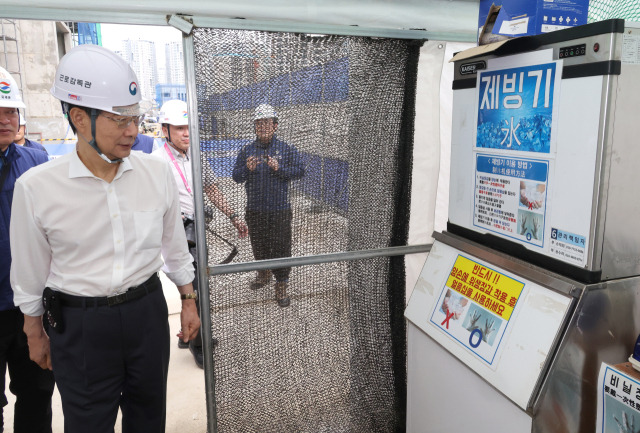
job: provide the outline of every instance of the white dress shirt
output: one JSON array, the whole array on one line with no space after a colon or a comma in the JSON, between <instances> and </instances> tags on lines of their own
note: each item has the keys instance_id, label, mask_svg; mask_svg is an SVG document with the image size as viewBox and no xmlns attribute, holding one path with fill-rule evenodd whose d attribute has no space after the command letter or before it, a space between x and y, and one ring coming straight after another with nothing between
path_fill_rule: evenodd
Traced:
<instances>
[{"instance_id":1,"label":"white dress shirt","mask_svg":"<svg viewBox=\"0 0 640 433\"><path fill-rule=\"evenodd\" d=\"M115 178L109 183L93 175L80 160L75 151L30 170L15 183L10 230L12 263L10 280L14 293L14 302L26 315L37 316L43 313L42 294L45 287L80 296L110 296L142 283L161 268L176 285L184 285L193 281L194 276L193 259L188 251L176 190L176 184L169 165L164 161L146 154L134 152L120 164Z\"/></svg>"},{"instance_id":2,"label":"white dress shirt","mask_svg":"<svg viewBox=\"0 0 640 433\"><path fill-rule=\"evenodd\" d=\"M188 190L182 177L176 168L163 143L161 146L152 152L153 156L158 156L169 162L178 190L181 210L185 214L193 218L195 211L193 193L192 166L189 156L179 152L170 145L166 146L174 157L176 162L184 177L191 191Z\"/></svg>"}]
</instances>

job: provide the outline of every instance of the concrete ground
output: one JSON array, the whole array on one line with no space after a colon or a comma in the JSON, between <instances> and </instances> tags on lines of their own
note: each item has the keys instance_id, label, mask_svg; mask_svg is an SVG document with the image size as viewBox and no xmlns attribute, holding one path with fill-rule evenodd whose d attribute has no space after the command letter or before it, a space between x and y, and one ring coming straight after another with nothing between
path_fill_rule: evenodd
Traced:
<instances>
[{"instance_id":1,"label":"concrete ground","mask_svg":"<svg viewBox=\"0 0 640 433\"><path fill-rule=\"evenodd\" d=\"M170 313L169 320L171 336L171 352L168 382L167 414L166 433L206 433L207 429L205 388L203 370L197 367L189 350L178 348L176 335L180 328L180 299L176 288L161 272L161 278ZM62 408L59 395L56 388L53 398L53 433L64 433ZM8 374L6 379L7 387L6 393L9 403L4 412L5 422L5 431L9 432L13 431L13 405L16 399L8 390L9 379ZM115 429L115 433L121 433L119 416Z\"/></svg>"}]
</instances>

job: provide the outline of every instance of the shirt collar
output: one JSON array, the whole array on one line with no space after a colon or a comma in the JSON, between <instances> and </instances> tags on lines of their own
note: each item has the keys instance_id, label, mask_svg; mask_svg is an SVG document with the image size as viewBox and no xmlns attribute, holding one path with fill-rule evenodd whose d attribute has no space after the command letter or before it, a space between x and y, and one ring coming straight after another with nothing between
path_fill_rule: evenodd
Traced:
<instances>
[{"instance_id":1,"label":"shirt collar","mask_svg":"<svg viewBox=\"0 0 640 433\"><path fill-rule=\"evenodd\" d=\"M0 152L1 153L6 157L7 161L12 162L20 156L16 150L16 146L15 142L12 142L7 148L4 152Z\"/></svg>"},{"instance_id":2,"label":"shirt collar","mask_svg":"<svg viewBox=\"0 0 640 433\"><path fill-rule=\"evenodd\" d=\"M97 178L84 164L80 159L75 149L71 154L71 158L69 166L69 178L92 177ZM130 161L128 157L125 157L118 167L118 170L113 180L117 180L125 172L133 169Z\"/></svg>"},{"instance_id":3,"label":"shirt collar","mask_svg":"<svg viewBox=\"0 0 640 433\"><path fill-rule=\"evenodd\" d=\"M185 153L180 152L177 150L170 144L165 140L166 145L174 156L174 157L179 158L187 159L188 161L189 157L188 153L189 152Z\"/></svg>"}]
</instances>

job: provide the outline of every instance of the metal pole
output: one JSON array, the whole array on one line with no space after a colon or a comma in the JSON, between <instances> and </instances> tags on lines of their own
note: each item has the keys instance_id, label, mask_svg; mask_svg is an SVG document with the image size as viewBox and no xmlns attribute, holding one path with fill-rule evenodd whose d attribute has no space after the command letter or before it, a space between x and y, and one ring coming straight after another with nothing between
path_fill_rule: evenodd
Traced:
<instances>
[{"instance_id":1,"label":"metal pole","mask_svg":"<svg viewBox=\"0 0 640 433\"><path fill-rule=\"evenodd\" d=\"M191 139L190 154L192 164L194 197L197 244L197 276L199 284L199 309L201 324L201 335L203 344L205 384L207 416L207 432L212 433L217 433L217 416L215 404L215 380L213 360L211 354L213 353L212 342L210 305L207 250L206 246L204 209L201 159L197 100L194 47L193 36L189 34L183 34L183 46L187 100L189 115L189 131Z\"/></svg>"},{"instance_id":2,"label":"metal pole","mask_svg":"<svg viewBox=\"0 0 640 433\"><path fill-rule=\"evenodd\" d=\"M241 263L234 263L210 266L208 270L210 275L216 275L234 273L246 272L284 267L311 265L342 261L359 260L380 257L384 257L429 252L433 244L421 244L409 246L394 247L366 250L353 251L298 257L290 257Z\"/></svg>"}]
</instances>

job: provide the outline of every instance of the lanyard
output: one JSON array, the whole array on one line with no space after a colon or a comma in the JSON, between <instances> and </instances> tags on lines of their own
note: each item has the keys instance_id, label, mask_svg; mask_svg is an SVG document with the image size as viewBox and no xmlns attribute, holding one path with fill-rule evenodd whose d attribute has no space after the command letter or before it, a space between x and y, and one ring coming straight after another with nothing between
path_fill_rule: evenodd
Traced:
<instances>
[{"instance_id":1,"label":"lanyard","mask_svg":"<svg viewBox=\"0 0 640 433\"><path fill-rule=\"evenodd\" d=\"M191 190L185 177L176 160L167 143L165 141L165 143L164 147L166 151L174 165L176 169L180 175L187 190L191 195Z\"/></svg>"}]
</instances>

